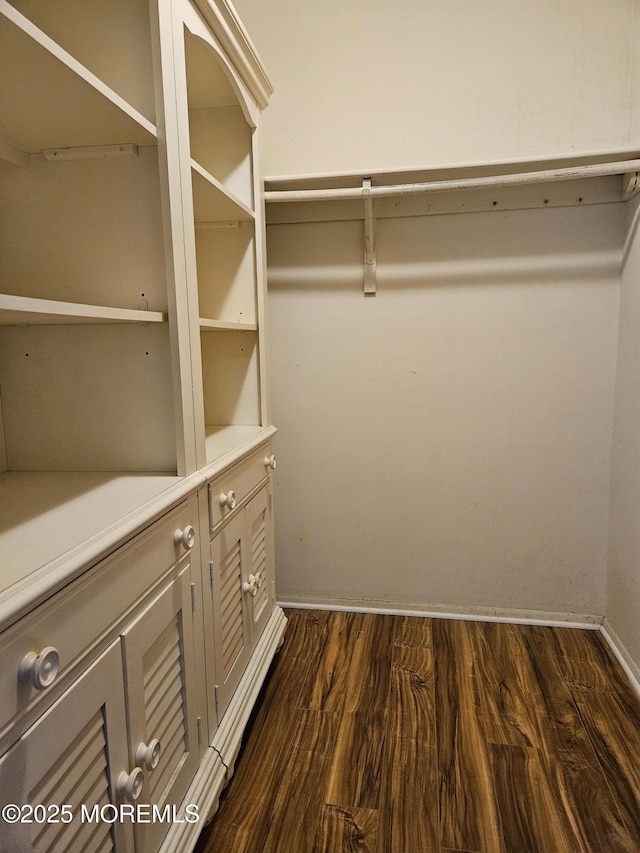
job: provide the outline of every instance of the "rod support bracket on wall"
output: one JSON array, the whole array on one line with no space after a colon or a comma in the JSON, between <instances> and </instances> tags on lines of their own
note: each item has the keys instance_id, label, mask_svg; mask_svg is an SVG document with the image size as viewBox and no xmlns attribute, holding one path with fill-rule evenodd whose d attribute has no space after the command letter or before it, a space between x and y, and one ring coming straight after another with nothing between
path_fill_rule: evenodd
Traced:
<instances>
[{"instance_id":1,"label":"rod support bracket on wall","mask_svg":"<svg viewBox=\"0 0 640 853\"><path fill-rule=\"evenodd\" d=\"M633 172L628 172L622 175L623 182L622 189L622 199L626 201L635 195L640 191L640 172L637 171Z\"/></svg>"},{"instance_id":2,"label":"rod support bracket on wall","mask_svg":"<svg viewBox=\"0 0 640 853\"><path fill-rule=\"evenodd\" d=\"M376 296L376 268L377 264L376 255L375 230L375 220L373 217L373 199L371 193L371 177L363 178L362 185L362 195L364 203L364 296Z\"/></svg>"}]
</instances>

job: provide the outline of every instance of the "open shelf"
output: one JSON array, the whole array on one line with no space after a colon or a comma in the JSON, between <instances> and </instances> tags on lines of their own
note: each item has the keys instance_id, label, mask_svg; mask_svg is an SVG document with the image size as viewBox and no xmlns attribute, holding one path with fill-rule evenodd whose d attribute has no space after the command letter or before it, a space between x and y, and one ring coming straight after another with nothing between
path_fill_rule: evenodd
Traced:
<instances>
[{"instance_id":1,"label":"open shelf","mask_svg":"<svg viewBox=\"0 0 640 853\"><path fill-rule=\"evenodd\" d=\"M0 293L0 325L44 325L82 323L86 324L99 323L158 323L165 322L167 318L162 312L123 309L10 295Z\"/></svg>"},{"instance_id":2,"label":"open shelf","mask_svg":"<svg viewBox=\"0 0 640 853\"><path fill-rule=\"evenodd\" d=\"M179 478L166 473L60 472L38 472L8 471L0 474L0 594L38 569L72 551L91 539L121 523L122 519L154 499L179 482Z\"/></svg>"},{"instance_id":3,"label":"open shelf","mask_svg":"<svg viewBox=\"0 0 640 853\"><path fill-rule=\"evenodd\" d=\"M0 451L6 454L5 468L17 471L178 471L171 366L171 343L168 323L5 325L0 328L0 387L1 391L0 432L5 431Z\"/></svg>"},{"instance_id":4,"label":"open shelf","mask_svg":"<svg viewBox=\"0 0 640 853\"><path fill-rule=\"evenodd\" d=\"M191 166L194 214L196 224L229 220L245 221L254 219L254 212L239 198L232 193L196 161L192 160Z\"/></svg>"},{"instance_id":5,"label":"open shelf","mask_svg":"<svg viewBox=\"0 0 640 853\"><path fill-rule=\"evenodd\" d=\"M156 143L156 127L149 120L4 0L0 0L0 76L3 82L0 92L0 139L25 152L33 153L49 148L118 144L123 142L147 145Z\"/></svg>"},{"instance_id":6,"label":"open shelf","mask_svg":"<svg viewBox=\"0 0 640 853\"><path fill-rule=\"evenodd\" d=\"M168 306L161 205L161 190L157 147L140 147L135 156L72 160L48 161L41 155L31 155L29 168L13 168L2 174L3 203L0 207L0 278L3 293L60 303L42 308L54 314L64 311L63 302L131 310L142 309L167 314ZM136 314L116 315L119 320L136 319ZM37 303L24 303L28 310L38 311ZM72 315L78 311L71 306L66 310Z\"/></svg>"},{"instance_id":7,"label":"open shelf","mask_svg":"<svg viewBox=\"0 0 640 853\"><path fill-rule=\"evenodd\" d=\"M204 416L205 423L216 427L206 426L205 431L208 436L221 435L219 442L206 438L206 459L208 463L216 459L219 454L218 444L229 439L237 440L245 434L260 429L261 422L260 403L260 381L258 335L257 331L209 330L200 334L202 365Z\"/></svg>"},{"instance_id":8,"label":"open shelf","mask_svg":"<svg viewBox=\"0 0 640 853\"><path fill-rule=\"evenodd\" d=\"M11 4L28 19L150 121L155 124L155 107L151 33L148 0L110 0L106 2L79 2L71 0L11 0Z\"/></svg>"},{"instance_id":9,"label":"open shelf","mask_svg":"<svg viewBox=\"0 0 640 853\"><path fill-rule=\"evenodd\" d=\"M205 429L206 456L207 462L212 462L232 452L246 443L250 442L263 431L263 427L258 425L218 425L206 424Z\"/></svg>"},{"instance_id":10,"label":"open shelf","mask_svg":"<svg viewBox=\"0 0 640 853\"><path fill-rule=\"evenodd\" d=\"M228 223L228 227L196 228L196 252L199 310L201 318L235 326L256 328L256 294L255 227L253 222Z\"/></svg>"},{"instance_id":11,"label":"open shelf","mask_svg":"<svg viewBox=\"0 0 640 853\"><path fill-rule=\"evenodd\" d=\"M195 35L185 26L184 32L190 148L192 160L207 174L213 177L217 183L249 210L253 210L252 139L253 128L248 122L239 94L215 49L205 39Z\"/></svg>"}]
</instances>

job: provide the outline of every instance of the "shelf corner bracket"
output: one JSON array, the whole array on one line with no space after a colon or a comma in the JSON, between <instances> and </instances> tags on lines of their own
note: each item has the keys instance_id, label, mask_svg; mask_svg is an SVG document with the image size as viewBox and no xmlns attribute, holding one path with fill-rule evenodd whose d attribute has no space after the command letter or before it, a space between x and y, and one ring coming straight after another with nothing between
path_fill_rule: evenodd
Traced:
<instances>
[{"instance_id":1,"label":"shelf corner bracket","mask_svg":"<svg viewBox=\"0 0 640 853\"><path fill-rule=\"evenodd\" d=\"M371 178L363 178L362 185L362 195L364 203L364 296L376 296L376 268L377 264L376 253L375 228L375 220L373 216L373 201L371 193Z\"/></svg>"}]
</instances>

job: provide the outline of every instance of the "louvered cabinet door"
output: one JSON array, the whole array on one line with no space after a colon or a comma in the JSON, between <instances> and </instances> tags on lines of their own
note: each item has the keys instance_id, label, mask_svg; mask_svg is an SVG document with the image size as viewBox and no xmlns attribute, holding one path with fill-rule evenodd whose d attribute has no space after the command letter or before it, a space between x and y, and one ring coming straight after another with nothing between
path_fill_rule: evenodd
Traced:
<instances>
[{"instance_id":1,"label":"louvered cabinet door","mask_svg":"<svg viewBox=\"0 0 640 853\"><path fill-rule=\"evenodd\" d=\"M274 604L274 552L270 486L265 486L246 506L246 523L250 557L250 581L251 591L247 600L252 623L252 646L257 642L271 614Z\"/></svg>"},{"instance_id":2,"label":"louvered cabinet door","mask_svg":"<svg viewBox=\"0 0 640 853\"><path fill-rule=\"evenodd\" d=\"M33 806L32 823L27 824L0 822L0 850L9 853L31 851L38 853L133 853L134 842L131 822L112 819L120 802L116 797L117 777L130 771L127 742L123 677L120 645L117 641L73 684L0 761L0 805L14 803L24 807ZM55 807L71 806L58 814Z\"/></svg>"},{"instance_id":3,"label":"louvered cabinet door","mask_svg":"<svg viewBox=\"0 0 640 853\"><path fill-rule=\"evenodd\" d=\"M211 576L215 674L215 705L218 723L226 709L249 659L250 651L250 626L245 616L244 600L247 594L243 588L248 572L249 560L246 550L245 525L245 511L239 511L211 542Z\"/></svg>"},{"instance_id":4,"label":"louvered cabinet door","mask_svg":"<svg viewBox=\"0 0 640 853\"><path fill-rule=\"evenodd\" d=\"M188 563L122 635L131 763L142 768L145 775L143 790L138 802L157 806L163 816L178 808L197 769L199 761L194 676L194 653L190 565ZM171 824L164 819L135 826L137 853L149 853L156 850Z\"/></svg>"}]
</instances>

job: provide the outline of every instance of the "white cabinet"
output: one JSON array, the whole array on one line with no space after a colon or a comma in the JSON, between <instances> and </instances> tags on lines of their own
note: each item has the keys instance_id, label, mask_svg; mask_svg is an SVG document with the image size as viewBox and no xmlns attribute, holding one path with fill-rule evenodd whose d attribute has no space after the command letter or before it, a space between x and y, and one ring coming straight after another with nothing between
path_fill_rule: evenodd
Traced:
<instances>
[{"instance_id":1,"label":"white cabinet","mask_svg":"<svg viewBox=\"0 0 640 853\"><path fill-rule=\"evenodd\" d=\"M139 801L157 807L162 814L166 806L179 806L199 765L199 754L194 664L195 656L192 617L191 571L187 564L122 634L128 719L129 744L131 761L145 772L145 783ZM159 841L169 828L160 820L136 825L136 851L156 851Z\"/></svg>"},{"instance_id":2,"label":"white cabinet","mask_svg":"<svg viewBox=\"0 0 640 853\"><path fill-rule=\"evenodd\" d=\"M204 613L207 624L207 664L213 680L215 704L209 706L209 732L214 734L244 672L251 654L274 608L274 572L272 506L270 468L264 461L272 459L269 445L265 445L244 461L210 484L208 488L208 500L210 527L214 532L210 544L210 559L208 576L210 596L205 595Z\"/></svg>"},{"instance_id":3,"label":"white cabinet","mask_svg":"<svg viewBox=\"0 0 640 853\"><path fill-rule=\"evenodd\" d=\"M123 677L120 647L116 641L0 760L0 803L17 805L29 823L0 821L0 849L20 853L27 851L57 851L116 850L120 853L134 850L132 825L121 821L82 821L81 805L92 814L94 808L118 804L116 790L120 774L130 774L131 768L128 755ZM68 810L56 811L63 805L71 805L72 820L68 821Z\"/></svg>"},{"instance_id":4,"label":"white cabinet","mask_svg":"<svg viewBox=\"0 0 640 853\"><path fill-rule=\"evenodd\" d=\"M43 851L108 849L129 850L156 851L201 761L198 737L198 702L195 681L196 657L192 610L198 598L192 592L192 574L199 575L199 565L191 566L189 540L180 537L186 528L175 528L175 521L184 519L184 507L109 559L91 576L92 584L83 579L62 596L86 606L67 610L67 626L58 627L59 608L50 609L38 620L36 632L49 638L58 663L49 684L31 683L23 685L40 703L35 723L23 731L19 718L13 724L21 735L0 762L0 797L4 803L37 807L36 821L23 827L24 849ZM109 803L118 808L124 803L148 806L147 815L155 805L162 815L167 804L170 808L168 819L141 822L113 819L114 810L98 821L82 820L86 813ZM121 592L121 606L113 625L108 582L131 582L131 590ZM14 676L27 656L20 656L10 633L3 659ZM39 815L53 816L62 805L70 805L74 820L45 826ZM15 827L0 821L0 848L10 850ZM149 556L160 560L167 547L180 556L174 565L157 562L149 576ZM132 594L138 576L152 585L139 599ZM74 669L74 650L66 638L80 637L75 650L81 664L79 676ZM28 636L30 629L27 625L15 633L16 637ZM94 644L96 651L87 660L83 653ZM49 694L60 679L60 691Z\"/></svg>"},{"instance_id":5,"label":"white cabinet","mask_svg":"<svg viewBox=\"0 0 640 853\"><path fill-rule=\"evenodd\" d=\"M261 634L274 606L275 582L275 568L273 534L272 497L271 483L269 483L247 504L246 515L247 545L249 553L249 576L248 599L252 638L257 639Z\"/></svg>"}]
</instances>

